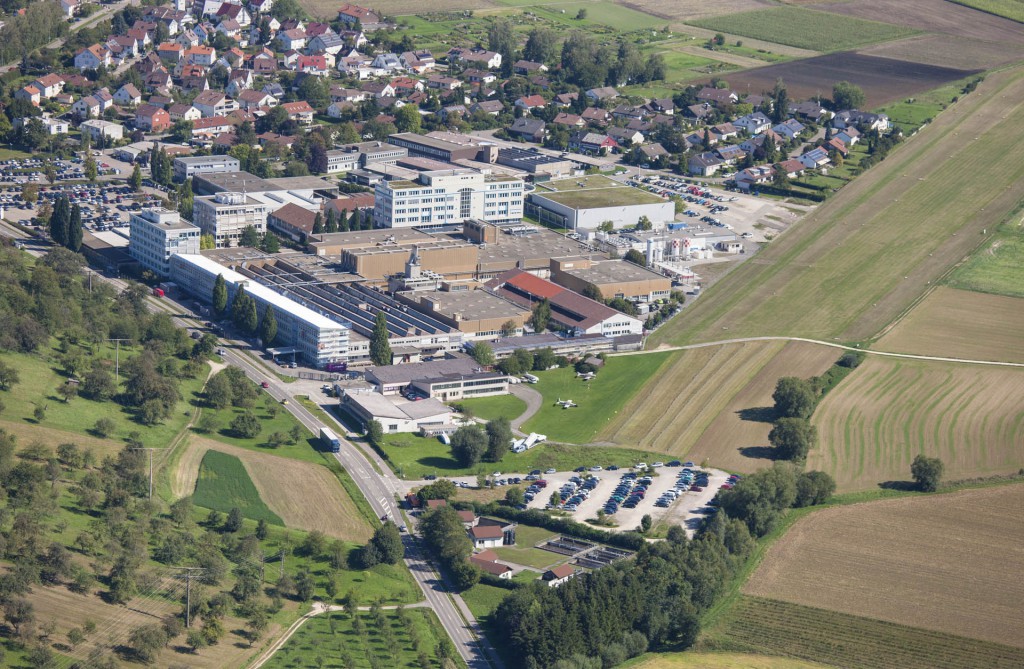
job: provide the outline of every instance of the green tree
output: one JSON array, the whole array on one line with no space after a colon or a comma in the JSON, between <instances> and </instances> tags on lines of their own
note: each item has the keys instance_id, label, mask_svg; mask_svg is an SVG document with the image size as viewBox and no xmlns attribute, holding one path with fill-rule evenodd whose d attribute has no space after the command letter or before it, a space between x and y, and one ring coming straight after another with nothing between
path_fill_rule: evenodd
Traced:
<instances>
[{"instance_id":1,"label":"green tree","mask_svg":"<svg viewBox=\"0 0 1024 669\"><path fill-rule=\"evenodd\" d=\"M280 239L272 232L267 232L263 237L261 244L261 250L267 253L278 253L280 250Z\"/></svg>"},{"instance_id":2,"label":"green tree","mask_svg":"<svg viewBox=\"0 0 1024 669\"><path fill-rule=\"evenodd\" d=\"M0 361L0 390L9 390L20 382L20 375L17 368L3 361Z\"/></svg>"},{"instance_id":3,"label":"green tree","mask_svg":"<svg viewBox=\"0 0 1024 669\"><path fill-rule=\"evenodd\" d=\"M740 480L733 489L719 492L720 508L731 518L739 519L746 524L751 534L755 537L763 536L772 530L781 518L784 511L794 503L797 494L795 473L791 464L776 463L770 468L761 470Z\"/></svg>"},{"instance_id":4,"label":"green tree","mask_svg":"<svg viewBox=\"0 0 1024 669\"><path fill-rule=\"evenodd\" d=\"M93 157L90 155L86 157L83 170L85 178L90 182L95 182L98 174L98 170L96 162Z\"/></svg>"},{"instance_id":5,"label":"green tree","mask_svg":"<svg viewBox=\"0 0 1024 669\"><path fill-rule=\"evenodd\" d=\"M490 462L499 462L509 450L513 436L512 428L508 419L504 417L500 417L487 423L486 427L487 439L487 450L482 458Z\"/></svg>"},{"instance_id":6,"label":"green tree","mask_svg":"<svg viewBox=\"0 0 1024 669\"><path fill-rule=\"evenodd\" d=\"M375 323L370 342L370 358L372 363L377 366L391 365L393 356L388 339L388 333L386 316L383 311L378 311L375 319Z\"/></svg>"},{"instance_id":7,"label":"green tree","mask_svg":"<svg viewBox=\"0 0 1024 669\"><path fill-rule=\"evenodd\" d=\"M772 95L772 99L771 120L776 124L784 122L788 116L788 92L782 79L778 78L775 84Z\"/></svg>"},{"instance_id":8,"label":"green tree","mask_svg":"<svg viewBox=\"0 0 1024 669\"><path fill-rule=\"evenodd\" d=\"M223 528L227 532L233 533L238 531L242 528L243 518L241 510L237 507L232 507L227 515Z\"/></svg>"},{"instance_id":9,"label":"green tree","mask_svg":"<svg viewBox=\"0 0 1024 669\"><path fill-rule=\"evenodd\" d=\"M833 84L832 98L835 109L840 110L860 109L866 104L866 97L862 89L856 85L846 81L841 81Z\"/></svg>"},{"instance_id":10,"label":"green tree","mask_svg":"<svg viewBox=\"0 0 1024 669\"><path fill-rule=\"evenodd\" d=\"M911 468L911 475L920 490L924 492L934 492L938 487L944 472L944 464L940 458L930 458L922 454L918 454L912 463Z\"/></svg>"},{"instance_id":11,"label":"green tree","mask_svg":"<svg viewBox=\"0 0 1024 669\"><path fill-rule=\"evenodd\" d=\"M776 414L781 417L809 418L813 412L816 404L816 394L809 382L795 377L782 377L777 383L773 395Z\"/></svg>"},{"instance_id":12,"label":"green tree","mask_svg":"<svg viewBox=\"0 0 1024 669\"><path fill-rule=\"evenodd\" d=\"M216 248L215 236L205 234L200 236L200 250L207 250Z\"/></svg>"},{"instance_id":13,"label":"green tree","mask_svg":"<svg viewBox=\"0 0 1024 669\"><path fill-rule=\"evenodd\" d=\"M525 500L524 493L520 486L512 486L507 488L505 498L506 503L514 507L518 506L523 504Z\"/></svg>"},{"instance_id":14,"label":"green tree","mask_svg":"<svg viewBox=\"0 0 1024 669\"><path fill-rule=\"evenodd\" d=\"M635 249L631 249L624 255L624 260L643 267L647 266L646 259L643 254Z\"/></svg>"},{"instance_id":15,"label":"green tree","mask_svg":"<svg viewBox=\"0 0 1024 669\"><path fill-rule=\"evenodd\" d=\"M462 466L467 468L475 466L482 458L488 447L488 438L483 429L477 423L459 427L451 437L451 454Z\"/></svg>"},{"instance_id":16,"label":"green tree","mask_svg":"<svg viewBox=\"0 0 1024 669\"><path fill-rule=\"evenodd\" d=\"M151 624L135 628L130 634L128 641L128 645L137 659L146 664L152 663L155 659L157 654L168 642L168 636L163 626L158 624Z\"/></svg>"},{"instance_id":17,"label":"green tree","mask_svg":"<svg viewBox=\"0 0 1024 669\"><path fill-rule=\"evenodd\" d=\"M66 195L62 195L56 202L53 207L49 222L49 228L50 236L53 242L61 246L67 246L67 231L70 220L71 205Z\"/></svg>"},{"instance_id":18,"label":"green tree","mask_svg":"<svg viewBox=\"0 0 1024 669\"><path fill-rule=\"evenodd\" d=\"M248 225L243 230L240 236L239 243L240 246L255 248L259 246L260 240L259 234L253 225Z\"/></svg>"},{"instance_id":19,"label":"green tree","mask_svg":"<svg viewBox=\"0 0 1024 669\"><path fill-rule=\"evenodd\" d=\"M72 206L67 231L67 240L66 247L70 250L77 253L81 248L83 237L82 215L80 206L77 203Z\"/></svg>"},{"instance_id":20,"label":"green tree","mask_svg":"<svg viewBox=\"0 0 1024 669\"><path fill-rule=\"evenodd\" d=\"M472 356L475 361L482 366L489 366L494 364L495 360L493 349L488 342L478 341L473 343Z\"/></svg>"},{"instance_id":21,"label":"green tree","mask_svg":"<svg viewBox=\"0 0 1024 669\"><path fill-rule=\"evenodd\" d=\"M236 416L231 422L229 427L236 437L248 439L254 438L259 435L262 428L260 421L252 411L248 410Z\"/></svg>"},{"instance_id":22,"label":"green tree","mask_svg":"<svg viewBox=\"0 0 1024 669\"><path fill-rule=\"evenodd\" d=\"M212 306L214 311L218 317L223 317L226 311L228 302L228 293L225 279L223 274L218 274L213 287L212 302Z\"/></svg>"},{"instance_id":23,"label":"green tree","mask_svg":"<svg viewBox=\"0 0 1024 669\"><path fill-rule=\"evenodd\" d=\"M778 458L788 460L803 461L810 449L815 446L817 439L817 429L804 418L788 417L777 419L769 435L769 441L776 450Z\"/></svg>"},{"instance_id":24,"label":"green tree","mask_svg":"<svg viewBox=\"0 0 1024 669\"><path fill-rule=\"evenodd\" d=\"M380 562L387 564L396 564L401 561L404 556L404 547L402 541L401 535L398 528L393 522L387 521L380 526L375 532L370 542L374 545Z\"/></svg>"},{"instance_id":25,"label":"green tree","mask_svg":"<svg viewBox=\"0 0 1024 669\"><path fill-rule=\"evenodd\" d=\"M396 128L401 132L408 133L420 133L422 122L422 118L416 105L408 104L394 112Z\"/></svg>"},{"instance_id":26,"label":"green tree","mask_svg":"<svg viewBox=\"0 0 1024 669\"><path fill-rule=\"evenodd\" d=\"M833 478L825 472L818 471L802 472L798 477L796 482L797 488L797 495L793 506L802 507L816 505L824 502L835 492L836 484Z\"/></svg>"},{"instance_id":27,"label":"green tree","mask_svg":"<svg viewBox=\"0 0 1024 669\"><path fill-rule=\"evenodd\" d=\"M372 420L368 422L366 436L369 443L375 447L381 447L383 443L383 439L384 435L383 428L380 422L376 420Z\"/></svg>"},{"instance_id":28,"label":"green tree","mask_svg":"<svg viewBox=\"0 0 1024 669\"><path fill-rule=\"evenodd\" d=\"M260 338L265 348L272 346L277 336L278 326L273 306L268 305L262 321L260 325Z\"/></svg>"},{"instance_id":29,"label":"green tree","mask_svg":"<svg viewBox=\"0 0 1024 669\"><path fill-rule=\"evenodd\" d=\"M133 168L132 173L129 179L129 185L133 192L137 192L141 191L142 185L142 176L141 169L138 163L136 163Z\"/></svg>"},{"instance_id":30,"label":"green tree","mask_svg":"<svg viewBox=\"0 0 1024 669\"><path fill-rule=\"evenodd\" d=\"M546 297L534 306L530 319L530 326L537 332L543 332L547 327L551 317L551 310L550 303Z\"/></svg>"}]
</instances>

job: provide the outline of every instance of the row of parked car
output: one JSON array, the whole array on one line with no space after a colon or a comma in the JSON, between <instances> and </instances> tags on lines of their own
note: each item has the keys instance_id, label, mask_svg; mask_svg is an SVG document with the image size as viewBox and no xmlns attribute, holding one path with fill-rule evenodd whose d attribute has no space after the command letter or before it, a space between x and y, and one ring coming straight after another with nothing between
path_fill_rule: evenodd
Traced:
<instances>
[{"instance_id":1,"label":"row of parked car","mask_svg":"<svg viewBox=\"0 0 1024 669\"><path fill-rule=\"evenodd\" d=\"M649 476L640 477L636 472L626 472L620 477L620 481L603 508L604 512L613 516L619 509L620 505L624 508L635 508L644 498L648 488L654 480Z\"/></svg>"},{"instance_id":2,"label":"row of parked car","mask_svg":"<svg viewBox=\"0 0 1024 669\"><path fill-rule=\"evenodd\" d=\"M706 472L685 467L680 473L676 483L673 488L665 492L655 503L656 507L666 508L687 491L700 492L709 484L709 476Z\"/></svg>"},{"instance_id":3,"label":"row of parked car","mask_svg":"<svg viewBox=\"0 0 1024 669\"><path fill-rule=\"evenodd\" d=\"M559 493L560 502L556 507L568 511L573 512L577 510L579 505L589 498L590 495L600 482L600 477L593 476L583 479L577 476L572 476L569 481L560 488Z\"/></svg>"}]
</instances>

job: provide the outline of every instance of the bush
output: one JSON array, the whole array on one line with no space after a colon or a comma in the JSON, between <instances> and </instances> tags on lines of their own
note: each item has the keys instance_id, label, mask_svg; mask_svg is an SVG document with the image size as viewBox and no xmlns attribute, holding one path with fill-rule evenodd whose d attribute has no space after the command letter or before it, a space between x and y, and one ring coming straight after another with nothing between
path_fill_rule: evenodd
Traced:
<instances>
[{"instance_id":1,"label":"bush","mask_svg":"<svg viewBox=\"0 0 1024 669\"><path fill-rule=\"evenodd\" d=\"M915 457L911 467L911 474L919 489L924 492L933 492L936 490L944 472L944 463L938 458L930 458L920 454Z\"/></svg>"},{"instance_id":2,"label":"bush","mask_svg":"<svg viewBox=\"0 0 1024 669\"><path fill-rule=\"evenodd\" d=\"M862 363L866 356L865 353L858 351L849 351L842 356L836 363L837 365L851 369L855 369Z\"/></svg>"},{"instance_id":3,"label":"bush","mask_svg":"<svg viewBox=\"0 0 1024 669\"><path fill-rule=\"evenodd\" d=\"M800 474L796 481L797 495L793 506L798 507L812 506L823 503L835 492L836 486L835 482L831 476L824 472L818 471L811 471Z\"/></svg>"}]
</instances>

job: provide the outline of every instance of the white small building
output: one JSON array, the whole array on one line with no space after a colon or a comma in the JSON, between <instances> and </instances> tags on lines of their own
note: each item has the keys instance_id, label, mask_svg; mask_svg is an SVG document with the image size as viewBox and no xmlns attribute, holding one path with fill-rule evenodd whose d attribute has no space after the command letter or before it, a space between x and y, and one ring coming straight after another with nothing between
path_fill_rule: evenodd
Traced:
<instances>
[{"instance_id":1,"label":"white small building","mask_svg":"<svg viewBox=\"0 0 1024 669\"><path fill-rule=\"evenodd\" d=\"M98 119L91 119L85 121L80 124L80 130L88 133L92 141L96 142L103 138L110 140L120 140L124 137L123 126L114 122Z\"/></svg>"},{"instance_id":2,"label":"white small building","mask_svg":"<svg viewBox=\"0 0 1024 669\"><path fill-rule=\"evenodd\" d=\"M181 156L174 159L173 164L174 180L182 182L196 174L203 174L225 172L236 172L240 170L240 163L238 159L228 155L213 155L209 156Z\"/></svg>"},{"instance_id":3,"label":"white small building","mask_svg":"<svg viewBox=\"0 0 1024 669\"><path fill-rule=\"evenodd\" d=\"M160 208L150 208L130 215L130 230L129 253L145 268L162 277L167 277L170 273L169 258L176 254L198 254L200 249L200 228L180 219L179 213Z\"/></svg>"},{"instance_id":4,"label":"white small building","mask_svg":"<svg viewBox=\"0 0 1024 669\"><path fill-rule=\"evenodd\" d=\"M474 549L489 548L493 548L502 546L504 542L504 532L501 526L497 525L478 525L468 529L468 535L473 543Z\"/></svg>"},{"instance_id":5,"label":"white small building","mask_svg":"<svg viewBox=\"0 0 1024 669\"><path fill-rule=\"evenodd\" d=\"M387 397L375 392L355 392L346 394L342 399L341 406L364 425L376 419L381 425L385 433L411 433L434 429L451 424L452 409L438 400L429 398L418 401L405 401L395 397Z\"/></svg>"}]
</instances>

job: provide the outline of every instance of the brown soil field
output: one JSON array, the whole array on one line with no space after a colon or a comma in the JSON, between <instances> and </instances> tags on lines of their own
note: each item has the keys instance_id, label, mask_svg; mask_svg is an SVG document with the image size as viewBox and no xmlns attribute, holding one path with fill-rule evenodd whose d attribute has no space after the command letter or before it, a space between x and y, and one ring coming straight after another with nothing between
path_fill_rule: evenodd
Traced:
<instances>
[{"instance_id":1,"label":"brown soil field","mask_svg":"<svg viewBox=\"0 0 1024 669\"><path fill-rule=\"evenodd\" d=\"M1024 580L1019 577L1024 571L1024 515L1024 483L929 496L895 499L817 510L798 521L769 549L764 560L743 589L744 593L1024 648Z\"/></svg>"},{"instance_id":2,"label":"brown soil field","mask_svg":"<svg viewBox=\"0 0 1024 669\"><path fill-rule=\"evenodd\" d=\"M966 291L943 286L936 288L873 346L879 350L924 355L1024 363L1024 299Z\"/></svg>"},{"instance_id":3,"label":"brown soil field","mask_svg":"<svg viewBox=\"0 0 1024 669\"><path fill-rule=\"evenodd\" d=\"M176 493L189 494L194 488L203 454L210 449L234 455L240 459L265 504L285 522L286 526L309 531L318 530L329 536L362 543L372 535L372 530L334 474L324 466L308 462L261 453L192 435L188 449L181 457L173 486Z\"/></svg>"},{"instance_id":4,"label":"brown soil field","mask_svg":"<svg viewBox=\"0 0 1024 669\"><path fill-rule=\"evenodd\" d=\"M617 0L618 3L639 11L670 20L683 21L765 8L774 4L764 0L724 0L712 3L701 0Z\"/></svg>"},{"instance_id":5,"label":"brown soil field","mask_svg":"<svg viewBox=\"0 0 1024 669\"><path fill-rule=\"evenodd\" d=\"M688 457L695 462L707 459L715 466L728 470L747 473L770 466L772 450L767 439L774 419L772 394L778 379L787 376L805 378L822 374L840 357L841 351L828 347L799 342L790 342L780 351L734 396L703 433L689 452Z\"/></svg>"},{"instance_id":6,"label":"brown soil field","mask_svg":"<svg viewBox=\"0 0 1024 669\"><path fill-rule=\"evenodd\" d=\"M929 32L942 33L977 40L1003 42L1019 45L1024 41L1024 26L1014 21L942 0L847 0L843 2L832 2L810 7L823 11L874 20L884 17L887 22L914 28Z\"/></svg>"},{"instance_id":7,"label":"brown soil field","mask_svg":"<svg viewBox=\"0 0 1024 669\"><path fill-rule=\"evenodd\" d=\"M781 63L725 75L731 88L740 91L755 91L770 90L779 77L785 82L790 96L796 99L806 99L821 95L830 96L833 84L838 81L848 81L862 88L867 98L866 108L875 108L974 74L978 70L964 70L866 55L851 51L818 56L807 59Z\"/></svg>"},{"instance_id":8,"label":"brown soil field","mask_svg":"<svg viewBox=\"0 0 1024 669\"><path fill-rule=\"evenodd\" d=\"M598 436L597 440L681 457L688 454L691 447L710 424L725 408L729 402L784 346L784 342L751 342L694 349L681 352L661 367L657 376L642 387Z\"/></svg>"},{"instance_id":9,"label":"brown soil field","mask_svg":"<svg viewBox=\"0 0 1024 669\"><path fill-rule=\"evenodd\" d=\"M944 460L946 480L953 480L1012 473L1024 466L1024 450L1021 446L1021 436L1024 432L1024 370L955 363L903 360L871 356L820 403L812 419L819 432L819 446L808 455L807 469L825 471L835 478L839 491L871 489L887 482L909 482L911 462L919 452Z\"/></svg>"},{"instance_id":10,"label":"brown soil field","mask_svg":"<svg viewBox=\"0 0 1024 669\"><path fill-rule=\"evenodd\" d=\"M96 625L96 632L72 651L67 646L59 651L79 660L85 660L91 651L98 646L105 650L125 642L132 629L140 625L156 623L163 617L181 612L182 606L179 602L153 597L137 597L123 606L108 604L94 594L75 594L62 587L37 587L33 588L30 598L34 607L37 624L52 620L57 623L56 631L50 640L55 644L67 644L67 632L91 619ZM248 642L233 632L244 628L244 620L228 616L223 623L228 633L218 644L193 654L186 648L184 634L172 641L157 657L156 666L187 666L197 669L221 669L225 667L241 667L259 648L248 649ZM167 578L163 593L184 593L183 581L179 588ZM272 622L264 638L272 638L280 632L280 625Z\"/></svg>"},{"instance_id":11,"label":"brown soil field","mask_svg":"<svg viewBox=\"0 0 1024 669\"><path fill-rule=\"evenodd\" d=\"M1024 101L1024 68L1019 67L989 74L973 93L964 97L937 116L933 122L891 152L885 160L857 178L749 260L740 264L686 310L685 318L674 319L652 335L650 344L683 344L749 336L790 335L858 342L875 336L921 298L953 266L974 251L982 240L981 232L1001 224L1024 196Z\"/></svg>"},{"instance_id":12,"label":"brown soil field","mask_svg":"<svg viewBox=\"0 0 1024 669\"><path fill-rule=\"evenodd\" d=\"M986 70L1024 59L1024 41L1016 43L982 41L949 35L921 35L905 39L889 42L858 49L858 53L903 61L967 70L981 69Z\"/></svg>"}]
</instances>

